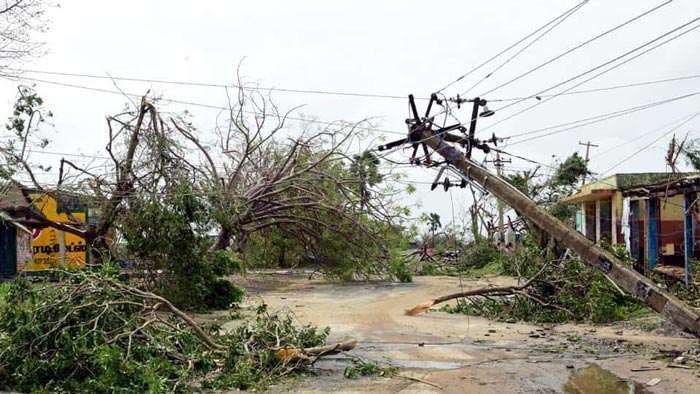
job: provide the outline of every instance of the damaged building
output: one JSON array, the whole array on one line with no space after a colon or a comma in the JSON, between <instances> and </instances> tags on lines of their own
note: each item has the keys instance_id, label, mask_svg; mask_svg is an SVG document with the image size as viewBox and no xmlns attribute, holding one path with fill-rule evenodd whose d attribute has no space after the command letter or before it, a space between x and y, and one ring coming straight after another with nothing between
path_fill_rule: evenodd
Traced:
<instances>
[{"instance_id":1,"label":"damaged building","mask_svg":"<svg viewBox=\"0 0 700 394\"><path fill-rule=\"evenodd\" d=\"M700 188L700 173L627 173L613 175L598 181L583 186L579 192L565 199L566 202L580 204L580 208L576 213L576 224L577 230L598 243L608 243L612 245L623 245L635 263L635 268L643 273L655 272L687 282L690 278L691 260L700 258L700 248L697 243L700 238L698 226L700 215L697 198L697 192Z\"/></svg>"}]
</instances>

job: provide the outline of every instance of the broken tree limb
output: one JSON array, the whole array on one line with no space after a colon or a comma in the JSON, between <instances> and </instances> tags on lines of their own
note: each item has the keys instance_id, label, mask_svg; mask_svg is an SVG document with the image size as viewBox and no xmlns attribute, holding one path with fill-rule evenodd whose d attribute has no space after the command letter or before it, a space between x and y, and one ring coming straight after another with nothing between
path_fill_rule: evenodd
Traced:
<instances>
[{"instance_id":1,"label":"broken tree limb","mask_svg":"<svg viewBox=\"0 0 700 394\"><path fill-rule=\"evenodd\" d=\"M283 361L287 362L301 360L306 360L304 361L312 360L312 363L322 356L336 354L349 351L355 348L357 344L357 340L351 340L349 341L303 349L294 347L285 347L275 350L275 352Z\"/></svg>"},{"instance_id":2,"label":"broken tree limb","mask_svg":"<svg viewBox=\"0 0 700 394\"><path fill-rule=\"evenodd\" d=\"M309 348L303 349L304 353L315 356L320 355L329 355L336 354L354 349L357 344L357 340L352 340L343 342L332 345L327 345Z\"/></svg>"},{"instance_id":3,"label":"broken tree limb","mask_svg":"<svg viewBox=\"0 0 700 394\"><path fill-rule=\"evenodd\" d=\"M550 234L559 242L574 251L581 259L607 276L630 294L681 328L697 337L700 337L700 316L675 296L658 288L654 283L613 256L597 244L563 223L536 204L516 188L507 182L466 157L454 147L445 141L459 141L460 137L445 135L440 139L431 128L425 128L422 133L422 141L465 175Z\"/></svg>"},{"instance_id":4,"label":"broken tree limb","mask_svg":"<svg viewBox=\"0 0 700 394\"><path fill-rule=\"evenodd\" d=\"M545 270L549 266L546 263L538 272L522 285L518 286L491 287L487 287L466 291L451 294L439 297L424 303L419 304L412 308L405 310L405 315L413 316L421 313L427 310L434 305L454 299L476 296L495 295L505 295L518 294L531 285Z\"/></svg>"},{"instance_id":5,"label":"broken tree limb","mask_svg":"<svg viewBox=\"0 0 700 394\"><path fill-rule=\"evenodd\" d=\"M403 378L413 381L425 384L436 388L443 391L443 387L435 383L422 379L412 376L404 375L398 374L400 375L395 375Z\"/></svg>"}]
</instances>

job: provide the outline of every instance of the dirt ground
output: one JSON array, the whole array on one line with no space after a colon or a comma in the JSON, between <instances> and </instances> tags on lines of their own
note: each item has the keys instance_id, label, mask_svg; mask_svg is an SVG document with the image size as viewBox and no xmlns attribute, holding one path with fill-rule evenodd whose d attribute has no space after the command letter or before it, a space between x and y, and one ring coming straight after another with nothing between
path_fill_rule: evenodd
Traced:
<instances>
[{"instance_id":1,"label":"dirt ground","mask_svg":"<svg viewBox=\"0 0 700 394\"><path fill-rule=\"evenodd\" d=\"M668 356L676 351L697 347L698 341L653 317L645 321L654 331L644 331L624 325L561 325L541 326L519 322L507 323L471 316L441 312L434 309L418 316L406 316L403 310L438 296L470 288L511 283L511 278L498 277L464 280L453 277L415 277L413 283L397 284L380 282L345 285L329 284L321 280L308 280L305 274L278 271L251 274L238 282L248 289L247 304L254 305L264 300L272 310L285 309L293 312L300 322L332 327L329 342L357 339L359 346L348 355L328 358L316 364L315 373L270 389L274 392L335 393L533 393L648 393L679 393L700 392L700 371L694 369L670 368L668 358L659 358L659 351ZM343 369L350 363L349 356L398 368L393 376L353 379L344 378ZM633 373L634 369L648 369Z\"/></svg>"}]
</instances>

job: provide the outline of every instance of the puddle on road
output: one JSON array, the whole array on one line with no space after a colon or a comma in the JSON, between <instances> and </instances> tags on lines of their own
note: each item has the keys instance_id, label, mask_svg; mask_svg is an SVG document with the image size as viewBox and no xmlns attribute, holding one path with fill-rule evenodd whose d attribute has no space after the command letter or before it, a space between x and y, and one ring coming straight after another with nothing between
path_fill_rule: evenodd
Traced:
<instances>
[{"instance_id":1,"label":"puddle on road","mask_svg":"<svg viewBox=\"0 0 700 394\"><path fill-rule=\"evenodd\" d=\"M571 394L651 394L651 391L647 390L642 384L632 381L622 379L613 373L602 368L592 363L590 366L575 371L567 382L563 387L564 393Z\"/></svg>"}]
</instances>

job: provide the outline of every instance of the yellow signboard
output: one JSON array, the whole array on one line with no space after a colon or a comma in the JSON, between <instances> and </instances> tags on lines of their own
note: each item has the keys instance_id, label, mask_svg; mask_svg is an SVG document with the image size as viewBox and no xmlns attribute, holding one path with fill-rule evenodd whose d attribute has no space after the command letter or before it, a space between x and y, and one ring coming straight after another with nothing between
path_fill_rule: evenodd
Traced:
<instances>
[{"instance_id":1,"label":"yellow signboard","mask_svg":"<svg viewBox=\"0 0 700 394\"><path fill-rule=\"evenodd\" d=\"M88 249L84 239L78 236L50 227L42 229L35 229L32 235L31 248L33 256L32 260L24 265L23 271L38 271L59 268L83 268L87 262L88 254ZM35 207L40 210L49 220L61 223L70 223L71 220L66 212L60 212L55 199L47 195L30 193L29 197ZM74 211L70 213L72 218L85 223L87 219L87 211Z\"/></svg>"}]
</instances>

